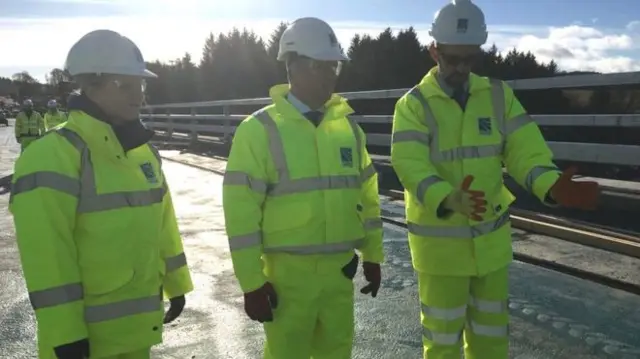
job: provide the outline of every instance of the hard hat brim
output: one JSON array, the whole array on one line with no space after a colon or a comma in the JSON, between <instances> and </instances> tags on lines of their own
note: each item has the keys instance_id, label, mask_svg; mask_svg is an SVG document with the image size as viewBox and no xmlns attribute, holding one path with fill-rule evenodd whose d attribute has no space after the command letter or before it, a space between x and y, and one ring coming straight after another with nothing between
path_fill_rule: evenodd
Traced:
<instances>
[{"instance_id":1,"label":"hard hat brim","mask_svg":"<svg viewBox=\"0 0 640 359\"><path fill-rule=\"evenodd\" d=\"M324 52L311 55L310 58L320 61L349 61L350 59L345 55L338 51L326 51L328 52Z\"/></svg>"}]
</instances>

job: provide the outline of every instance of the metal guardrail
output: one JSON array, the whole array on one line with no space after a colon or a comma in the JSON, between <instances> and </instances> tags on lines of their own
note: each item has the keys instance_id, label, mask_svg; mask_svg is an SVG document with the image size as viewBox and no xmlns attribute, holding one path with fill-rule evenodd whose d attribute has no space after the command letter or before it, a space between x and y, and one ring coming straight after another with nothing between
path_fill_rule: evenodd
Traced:
<instances>
[{"instance_id":1,"label":"metal guardrail","mask_svg":"<svg viewBox=\"0 0 640 359\"><path fill-rule=\"evenodd\" d=\"M175 133L189 133L190 143L198 142L200 137L204 136L228 143L231 139L239 122L246 118L247 114L231 114L231 106L256 106L270 104L271 98L247 99L165 104L148 106L143 109L148 113L142 115L143 120L152 129L164 132L170 142ZM619 165L640 166L640 146L549 141L548 143L554 154L556 159L569 161ZM576 75L505 81L515 90L526 90L560 88L576 88L640 84L640 72L589 75ZM605 115L532 115L533 119L540 125L545 126L599 127L616 127L623 128L640 127L640 114L609 114ZM410 89L385 90L340 93L349 100L399 98ZM353 115L357 122L365 124L390 124L393 116L385 115ZM392 136L388 133L369 133L366 138L369 145L386 147L390 146ZM222 114L199 114L204 108L222 107ZM191 114L175 114L171 111L183 111L188 108Z\"/></svg>"}]
</instances>

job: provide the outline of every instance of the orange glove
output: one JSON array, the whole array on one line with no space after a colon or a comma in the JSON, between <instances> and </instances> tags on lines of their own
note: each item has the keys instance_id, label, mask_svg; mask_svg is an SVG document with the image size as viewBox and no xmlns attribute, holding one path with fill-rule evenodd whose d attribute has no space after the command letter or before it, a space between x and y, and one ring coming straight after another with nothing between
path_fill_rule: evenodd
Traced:
<instances>
[{"instance_id":1,"label":"orange glove","mask_svg":"<svg viewBox=\"0 0 640 359\"><path fill-rule=\"evenodd\" d=\"M470 190L470 187L474 179L474 176L468 175L463 181L461 188L455 191L445 199L444 204L445 208L466 215L473 220L478 221L482 220L481 214L485 213L487 202L485 199L485 195L484 191Z\"/></svg>"},{"instance_id":2,"label":"orange glove","mask_svg":"<svg viewBox=\"0 0 640 359\"><path fill-rule=\"evenodd\" d=\"M557 202L561 206L586 210L592 210L596 209L600 192L599 185L597 182L589 181L573 181L572 178L577 172L577 168L573 166L563 172L561 176L551 188L550 191L551 198Z\"/></svg>"}]
</instances>

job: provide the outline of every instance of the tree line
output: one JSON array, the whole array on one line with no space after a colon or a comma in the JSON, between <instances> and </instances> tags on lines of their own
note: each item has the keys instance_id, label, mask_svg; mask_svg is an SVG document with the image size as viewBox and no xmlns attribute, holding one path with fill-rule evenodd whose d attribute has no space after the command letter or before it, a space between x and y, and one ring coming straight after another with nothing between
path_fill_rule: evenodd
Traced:
<instances>
[{"instance_id":1,"label":"tree line","mask_svg":"<svg viewBox=\"0 0 640 359\"><path fill-rule=\"evenodd\" d=\"M148 63L149 69L160 76L148 81L146 100L150 104L264 97L272 85L286 82L284 63L276 61L279 39L287 24L282 22L267 39L263 39L248 29L233 29L227 33L209 34L205 39L200 61L196 63L188 52L173 61ZM352 38L346 51L351 61L344 66L338 85L338 91L360 91L410 87L416 84L427 71L435 65L428 52L426 44L421 44L413 27L395 33L387 28L376 36L356 35ZM608 89L597 91L591 89L586 91L549 90L518 92L518 97L531 113L591 113L634 112L638 106L635 91ZM473 70L478 74L508 80L512 79L556 76L562 74L555 62L542 63L531 52L522 52L514 49L502 55L495 45L483 52ZM64 104L66 96L71 89L65 70L55 68L47 75L45 83L40 83L27 72L18 73L9 78L0 78L0 96L8 95L17 100L32 98L37 102L45 102L49 98L56 98ZM390 113L394 100L355 104L356 110L372 113Z\"/></svg>"}]
</instances>

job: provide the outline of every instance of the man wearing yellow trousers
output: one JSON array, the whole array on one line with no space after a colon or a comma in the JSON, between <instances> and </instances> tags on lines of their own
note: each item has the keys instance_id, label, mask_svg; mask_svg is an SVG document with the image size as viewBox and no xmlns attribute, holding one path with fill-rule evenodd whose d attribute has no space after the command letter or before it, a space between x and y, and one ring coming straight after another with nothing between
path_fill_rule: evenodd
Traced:
<instances>
[{"instance_id":1,"label":"man wearing yellow trousers","mask_svg":"<svg viewBox=\"0 0 640 359\"><path fill-rule=\"evenodd\" d=\"M237 128L228 161L224 182L224 210L231 254L236 276L244 293L245 310L250 318L265 323L266 341L264 357L268 359L350 359L354 329L353 282L359 259L353 250L358 249L362 255L364 276L370 284L360 291L375 297L380 285L380 264L383 259L377 176L365 147L365 133L349 116L353 111L345 99L333 93L342 62L347 60L339 47L334 31L324 21L314 18L301 18L292 23L281 36L278 60L286 62L290 84L274 86L270 92L273 103L250 116Z\"/></svg>"},{"instance_id":2,"label":"man wearing yellow trousers","mask_svg":"<svg viewBox=\"0 0 640 359\"><path fill-rule=\"evenodd\" d=\"M470 67L481 53L480 46L486 42L487 34L484 16L480 9L468 0L455 0L437 12L430 33L434 40L429 53L438 64L410 91L397 102L393 119L392 164L405 190L406 213L413 266L418 274L423 336L424 359L460 359L460 346L464 340L466 359L508 359L508 265L512 260L511 231L508 209L514 198L503 183L502 162L514 179L544 203L588 209L596 207L598 184L586 182L576 183L571 180L574 169L562 174L552 161L553 156L537 127L505 83L470 73Z\"/></svg>"}]
</instances>

